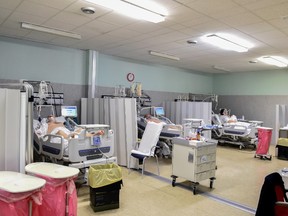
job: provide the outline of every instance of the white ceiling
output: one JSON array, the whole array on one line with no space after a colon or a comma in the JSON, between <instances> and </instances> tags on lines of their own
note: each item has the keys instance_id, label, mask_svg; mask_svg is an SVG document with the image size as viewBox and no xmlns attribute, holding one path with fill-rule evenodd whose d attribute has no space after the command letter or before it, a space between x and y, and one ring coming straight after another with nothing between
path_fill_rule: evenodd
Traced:
<instances>
[{"instance_id":1,"label":"white ceiling","mask_svg":"<svg viewBox=\"0 0 288 216\"><path fill-rule=\"evenodd\" d=\"M169 12L166 21L156 24L137 20L124 16L105 8L80 0L0 0L0 35L79 49L89 49L99 51L100 53L153 63L188 69L195 71L214 73L222 72L212 67L214 66L234 72L248 72L279 69L277 67L266 65L262 63L248 63L263 55L278 55L288 58L288 0L154 0L167 8ZM240 53L222 50L202 42L198 38L205 34L219 32L232 33L255 44L254 48L245 53ZM67 38L20 28L20 22L27 22L78 33L82 35L81 40ZM148 50L160 52L180 57L180 61L175 61L149 55ZM84 14L80 9L86 6L93 6L96 10L95 14L91 15ZM187 44L187 40L198 40L196 45Z\"/></svg>"}]
</instances>

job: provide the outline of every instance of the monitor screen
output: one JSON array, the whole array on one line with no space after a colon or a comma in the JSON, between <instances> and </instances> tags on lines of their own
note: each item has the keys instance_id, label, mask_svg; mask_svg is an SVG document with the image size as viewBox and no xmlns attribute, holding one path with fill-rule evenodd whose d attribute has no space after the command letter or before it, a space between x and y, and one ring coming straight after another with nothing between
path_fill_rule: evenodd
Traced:
<instances>
[{"instance_id":1,"label":"monitor screen","mask_svg":"<svg viewBox=\"0 0 288 216\"><path fill-rule=\"evenodd\" d=\"M164 108L162 107L155 107L155 115L158 116L163 116L166 114L164 112Z\"/></svg>"},{"instance_id":2,"label":"monitor screen","mask_svg":"<svg viewBox=\"0 0 288 216\"><path fill-rule=\"evenodd\" d=\"M77 117L77 106L61 106L61 115L65 117Z\"/></svg>"}]
</instances>

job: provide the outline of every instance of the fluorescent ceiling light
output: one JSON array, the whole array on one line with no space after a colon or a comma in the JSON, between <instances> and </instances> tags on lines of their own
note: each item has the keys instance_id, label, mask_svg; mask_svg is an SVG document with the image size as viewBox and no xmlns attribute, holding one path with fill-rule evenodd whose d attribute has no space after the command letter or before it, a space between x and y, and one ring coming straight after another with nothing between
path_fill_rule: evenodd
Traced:
<instances>
[{"instance_id":1,"label":"fluorescent ceiling light","mask_svg":"<svg viewBox=\"0 0 288 216\"><path fill-rule=\"evenodd\" d=\"M231 72L231 70L225 68L220 66L214 65L213 68L214 69L221 71L227 72Z\"/></svg>"},{"instance_id":2,"label":"fluorescent ceiling light","mask_svg":"<svg viewBox=\"0 0 288 216\"><path fill-rule=\"evenodd\" d=\"M252 48L253 46L254 45L247 41L233 35L221 33L216 33L218 34L208 34L202 37L202 40L215 46L217 46L223 49L227 50L231 50L239 52L247 52L249 48Z\"/></svg>"},{"instance_id":3,"label":"fluorescent ceiling light","mask_svg":"<svg viewBox=\"0 0 288 216\"><path fill-rule=\"evenodd\" d=\"M278 56L261 56L263 57L259 57L258 60L264 63L277 66L280 67L287 67L288 65L288 60L282 57Z\"/></svg>"},{"instance_id":4,"label":"fluorescent ceiling light","mask_svg":"<svg viewBox=\"0 0 288 216\"><path fill-rule=\"evenodd\" d=\"M124 15L137 19L144 20L155 23L159 23L160 22L165 21L165 15L167 15L167 10L162 7L159 5L151 1L145 0L146 1L140 0L85 0L88 2L96 4L116 11Z\"/></svg>"},{"instance_id":5,"label":"fluorescent ceiling light","mask_svg":"<svg viewBox=\"0 0 288 216\"><path fill-rule=\"evenodd\" d=\"M172 55L164 54L166 53L161 53L153 51L149 51L149 54L152 55L160 57L169 59L177 61L181 60L179 59L181 58Z\"/></svg>"},{"instance_id":6,"label":"fluorescent ceiling light","mask_svg":"<svg viewBox=\"0 0 288 216\"><path fill-rule=\"evenodd\" d=\"M21 22L21 28L27 29L29 30L33 30L42 32L57 35L67 37L75 39L81 39L81 35L74 33L61 30L48 27L34 24L29 23Z\"/></svg>"}]
</instances>

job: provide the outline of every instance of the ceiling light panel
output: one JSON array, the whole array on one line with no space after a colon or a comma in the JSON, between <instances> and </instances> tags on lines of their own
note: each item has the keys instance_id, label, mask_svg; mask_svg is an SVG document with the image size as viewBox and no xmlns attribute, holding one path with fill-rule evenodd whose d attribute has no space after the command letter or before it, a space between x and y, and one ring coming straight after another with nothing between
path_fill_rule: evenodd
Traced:
<instances>
[{"instance_id":1,"label":"ceiling light panel","mask_svg":"<svg viewBox=\"0 0 288 216\"><path fill-rule=\"evenodd\" d=\"M161 8L162 9L158 11L157 12L155 8L151 8L151 5L156 5L150 1L146 1L144 2L136 0L85 0L88 2L102 6L113 10L126 16L132 17L132 18L141 20L145 20L150 22L157 23L165 21L165 13L167 14L164 9ZM156 7L160 8L160 6Z\"/></svg>"},{"instance_id":2,"label":"ceiling light panel","mask_svg":"<svg viewBox=\"0 0 288 216\"><path fill-rule=\"evenodd\" d=\"M179 61L180 59L180 58L176 56L170 55L167 54L154 51L149 51L150 56L151 55L160 57L172 60Z\"/></svg>"},{"instance_id":3,"label":"ceiling light panel","mask_svg":"<svg viewBox=\"0 0 288 216\"><path fill-rule=\"evenodd\" d=\"M220 71L227 72L231 72L231 70L225 68L220 66L214 65L213 64L212 68Z\"/></svg>"},{"instance_id":4,"label":"ceiling light panel","mask_svg":"<svg viewBox=\"0 0 288 216\"><path fill-rule=\"evenodd\" d=\"M218 34L210 34L204 35L204 36L200 38L205 42L209 43L222 49L235 51L238 52L246 52L255 45L243 39L230 34L220 33L216 33Z\"/></svg>"},{"instance_id":5,"label":"ceiling light panel","mask_svg":"<svg viewBox=\"0 0 288 216\"><path fill-rule=\"evenodd\" d=\"M21 24L21 28L42 32L51 34L61 36L67 37L75 39L81 39L81 35L71 32L69 32L61 30L48 27L34 24L22 22Z\"/></svg>"},{"instance_id":6,"label":"ceiling light panel","mask_svg":"<svg viewBox=\"0 0 288 216\"><path fill-rule=\"evenodd\" d=\"M138 6L143 8L147 10L149 10L153 12L163 16L167 16L168 14L168 13L167 9L156 3L152 1L146 0L121 0L125 2L131 3Z\"/></svg>"},{"instance_id":7,"label":"ceiling light panel","mask_svg":"<svg viewBox=\"0 0 288 216\"><path fill-rule=\"evenodd\" d=\"M262 62L267 64L272 65L279 67L287 67L288 65L288 60L282 57L278 56L261 56L263 57L259 57L258 60Z\"/></svg>"}]
</instances>

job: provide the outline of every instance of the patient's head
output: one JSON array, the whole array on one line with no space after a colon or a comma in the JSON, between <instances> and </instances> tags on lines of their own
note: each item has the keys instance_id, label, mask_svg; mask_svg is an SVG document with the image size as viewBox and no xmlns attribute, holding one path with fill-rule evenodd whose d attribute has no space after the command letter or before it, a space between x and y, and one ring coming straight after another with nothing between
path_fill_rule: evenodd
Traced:
<instances>
[{"instance_id":1,"label":"patient's head","mask_svg":"<svg viewBox=\"0 0 288 216\"><path fill-rule=\"evenodd\" d=\"M228 115L228 110L224 108L220 109L220 115Z\"/></svg>"},{"instance_id":2,"label":"patient's head","mask_svg":"<svg viewBox=\"0 0 288 216\"><path fill-rule=\"evenodd\" d=\"M47 118L47 123L56 123L56 121L55 116L51 115L50 114Z\"/></svg>"},{"instance_id":3,"label":"patient's head","mask_svg":"<svg viewBox=\"0 0 288 216\"><path fill-rule=\"evenodd\" d=\"M147 114L143 116L145 117L143 118L147 119L151 119L153 117L149 114Z\"/></svg>"}]
</instances>

